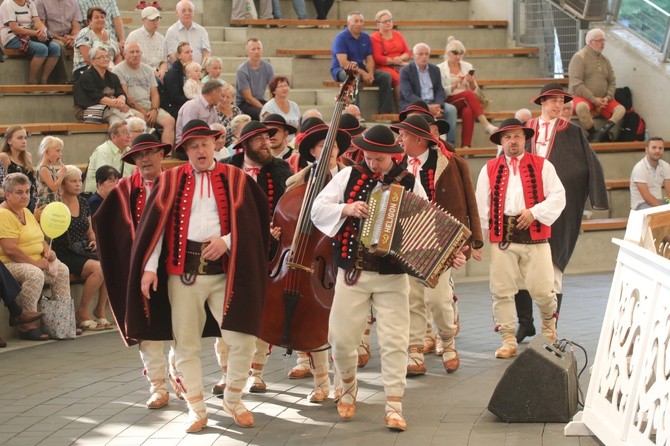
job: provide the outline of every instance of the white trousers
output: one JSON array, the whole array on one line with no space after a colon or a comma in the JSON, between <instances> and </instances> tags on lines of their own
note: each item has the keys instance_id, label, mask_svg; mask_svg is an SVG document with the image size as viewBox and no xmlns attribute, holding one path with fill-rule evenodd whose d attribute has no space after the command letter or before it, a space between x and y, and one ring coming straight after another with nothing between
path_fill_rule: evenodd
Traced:
<instances>
[{"instance_id":1,"label":"white trousers","mask_svg":"<svg viewBox=\"0 0 670 446\"><path fill-rule=\"evenodd\" d=\"M356 377L358 352L357 348L368 317L372 308L376 315L381 361L382 382L387 397L402 397L406 383L407 350L409 341L409 307L408 300L409 286L407 274L381 275L375 272L363 271L356 284L350 286L345 283L345 272L340 267L336 281L334 298L329 319L329 341L332 347L332 353L337 377L347 383Z\"/></svg>"},{"instance_id":2,"label":"white trousers","mask_svg":"<svg viewBox=\"0 0 670 446\"><path fill-rule=\"evenodd\" d=\"M526 289L538 306L543 319L549 319L556 311L556 294L554 288L554 270L549 243L528 244L510 243L505 250L500 249L498 244L491 244L490 273L490 290L492 294L494 319L500 330L501 334L514 333L517 319L514 295L521 289Z\"/></svg>"},{"instance_id":3,"label":"white trousers","mask_svg":"<svg viewBox=\"0 0 670 446\"><path fill-rule=\"evenodd\" d=\"M226 283L226 275L202 275L197 277L195 284L186 286L181 281L180 276L170 275L168 279L168 291L172 312L172 320L175 349L176 367L184 388L189 409L198 412L205 412L205 403L201 400L194 404L188 400L197 400L203 395L202 370L200 357L202 333L206 322L206 303L220 327L223 315L223 306ZM252 335L225 330L221 330L221 338L228 346L228 360L226 386L236 389L244 387L248 374L248 368L253 354L256 337ZM235 397L239 402L239 394Z\"/></svg>"},{"instance_id":4,"label":"white trousers","mask_svg":"<svg viewBox=\"0 0 670 446\"><path fill-rule=\"evenodd\" d=\"M410 332L409 345L423 347L424 339L428 322L427 314L432 314L433 322L437 328L438 334L444 341L453 337L456 330L455 322L453 285L450 268L441 275L435 288L426 287L413 277L409 277L410 291L409 296Z\"/></svg>"}]
</instances>

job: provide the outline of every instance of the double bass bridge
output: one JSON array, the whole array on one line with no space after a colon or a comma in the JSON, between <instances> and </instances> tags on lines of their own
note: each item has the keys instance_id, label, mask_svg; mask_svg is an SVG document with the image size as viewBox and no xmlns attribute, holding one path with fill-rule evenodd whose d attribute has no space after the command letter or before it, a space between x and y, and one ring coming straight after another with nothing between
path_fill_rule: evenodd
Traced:
<instances>
[{"instance_id":1,"label":"double bass bridge","mask_svg":"<svg viewBox=\"0 0 670 446\"><path fill-rule=\"evenodd\" d=\"M314 269L295 262L287 262L286 264L289 268L301 270L306 272L310 274L314 274Z\"/></svg>"}]
</instances>

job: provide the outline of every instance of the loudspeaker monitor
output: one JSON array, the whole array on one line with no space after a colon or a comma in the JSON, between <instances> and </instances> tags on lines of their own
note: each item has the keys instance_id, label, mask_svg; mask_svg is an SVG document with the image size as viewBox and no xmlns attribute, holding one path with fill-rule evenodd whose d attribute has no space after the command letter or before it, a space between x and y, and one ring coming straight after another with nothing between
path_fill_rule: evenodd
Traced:
<instances>
[{"instance_id":1,"label":"loudspeaker monitor","mask_svg":"<svg viewBox=\"0 0 670 446\"><path fill-rule=\"evenodd\" d=\"M507 369L497 386L488 405L488 410L506 422L547 422L568 423L577 411L578 397L577 368L575 357L571 351L563 352L552 345L548 338L538 335Z\"/></svg>"}]
</instances>

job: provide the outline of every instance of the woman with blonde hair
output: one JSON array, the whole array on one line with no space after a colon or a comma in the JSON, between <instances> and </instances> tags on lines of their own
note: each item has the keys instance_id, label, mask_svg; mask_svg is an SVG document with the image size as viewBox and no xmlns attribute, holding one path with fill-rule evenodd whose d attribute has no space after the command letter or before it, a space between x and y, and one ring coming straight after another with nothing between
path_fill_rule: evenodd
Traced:
<instances>
[{"instance_id":1,"label":"woman with blonde hair","mask_svg":"<svg viewBox=\"0 0 670 446\"><path fill-rule=\"evenodd\" d=\"M26 130L21 124L8 127L5 133L5 140L0 153L0 162L7 174L16 173L21 173L27 176L31 183L30 192L30 200L27 207L32 213L35 208L37 189L35 170L32 164L32 156L27 150L28 135Z\"/></svg>"},{"instance_id":2,"label":"woman with blonde hair","mask_svg":"<svg viewBox=\"0 0 670 446\"><path fill-rule=\"evenodd\" d=\"M488 121L478 98L474 92L478 87L475 77L475 71L472 64L462 60L466 50L462 42L450 36L447 40L444 62L437 64L441 72L442 82L447 98L447 102L455 106L462 121L461 147L471 147L474 128L474 118L478 120L489 134L498 129Z\"/></svg>"},{"instance_id":3,"label":"woman with blonde hair","mask_svg":"<svg viewBox=\"0 0 670 446\"><path fill-rule=\"evenodd\" d=\"M81 277L84 281L80 304L75 313L78 329L94 331L113 328L112 324L106 319L106 308L108 300L108 296L99 260L97 258L97 243L91 224L90 213L87 200L80 195L82 188L82 171L74 165L68 165L61 186L61 201L69 208L71 215L71 223L65 234L54 239L52 246L59 258L69 269L70 273ZM98 301L92 315L89 311L91 303L96 292L98 293Z\"/></svg>"}]
</instances>

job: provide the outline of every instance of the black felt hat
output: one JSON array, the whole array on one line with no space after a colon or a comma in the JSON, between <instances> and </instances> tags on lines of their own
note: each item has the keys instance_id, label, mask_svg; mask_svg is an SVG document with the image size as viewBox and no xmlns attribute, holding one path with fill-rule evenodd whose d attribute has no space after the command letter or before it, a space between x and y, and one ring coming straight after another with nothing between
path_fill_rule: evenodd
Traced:
<instances>
[{"instance_id":1,"label":"black felt hat","mask_svg":"<svg viewBox=\"0 0 670 446\"><path fill-rule=\"evenodd\" d=\"M322 121L321 123L315 122L313 126L301 132L301 138L297 145L298 150L302 159L311 162L315 162L315 157L309 151L320 141L325 139L329 129L329 126ZM351 136L345 131L339 128L336 135L336 143L338 150L338 156L342 155L349 148L351 141Z\"/></svg>"},{"instance_id":2,"label":"black felt hat","mask_svg":"<svg viewBox=\"0 0 670 446\"><path fill-rule=\"evenodd\" d=\"M404 153L403 149L396 142L395 134L387 127L383 125L375 125L367 130L360 136L354 138L353 141L354 145L364 151L387 154L395 154Z\"/></svg>"},{"instance_id":3,"label":"black felt hat","mask_svg":"<svg viewBox=\"0 0 670 446\"><path fill-rule=\"evenodd\" d=\"M194 119L185 124L182 129L182 138L178 145L174 149L175 152L184 152L184 143L190 139L202 137L212 137L216 138L222 135L221 131L211 129L205 121Z\"/></svg>"},{"instance_id":4,"label":"black felt hat","mask_svg":"<svg viewBox=\"0 0 670 446\"><path fill-rule=\"evenodd\" d=\"M347 113L343 113L340 119L339 126L339 130L343 130L353 137L359 135L365 131L366 127L361 125L358 119L354 115Z\"/></svg>"},{"instance_id":5,"label":"black felt hat","mask_svg":"<svg viewBox=\"0 0 670 446\"><path fill-rule=\"evenodd\" d=\"M566 93L561 85L557 83L550 83L543 86L541 90L540 95L530 100L534 103L541 106L541 100L543 97L554 96L563 96L565 103L572 101L573 98L570 94Z\"/></svg>"},{"instance_id":6,"label":"black felt hat","mask_svg":"<svg viewBox=\"0 0 670 446\"><path fill-rule=\"evenodd\" d=\"M278 114L269 114L262 120L263 124L268 125L275 125L283 127L287 131L291 134L295 134L298 130L292 125L288 124L283 116Z\"/></svg>"},{"instance_id":7,"label":"black felt hat","mask_svg":"<svg viewBox=\"0 0 670 446\"><path fill-rule=\"evenodd\" d=\"M402 129L417 137L428 140L433 143L436 143L435 137L430 131L430 127L426 119L420 115L410 115L401 123L391 125L390 127L393 131L398 132Z\"/></svg>"},{"instance_id":8,"label":"black felt hat","mask_svg":"<svg viewBox=\"0 0 670 446\"><path fill-rule=\"evenodd\" d=\"M418 113L432 116L429 109L428 104L424 101L418 100L413 102L403 110L399 113L399 117L400 121L404 121L410 113Z\"/></svg>"},{"instance_id":9,"label":"black felt hat","mask_svg":"<svg viewBox=\"0 0 670 446\"><path fill-rule=\"evenodd\" d=\"M501 138L504 132L510 130L521 129L524 133L527 140L533 137L535 133L533 129L526 127L518 120L514 118L508 118L503 121L498 129L490 135L490 141L497 145L500 145Z\"/></svg>"},{"instance_id":10,"label":"black felt hat","mask_svg":"<svg viewBox=\"0 0 670 446\"><path fill-rule=\"evenodd\" d=\"M163 150L163 156L167 156L172 148L171 144L162 143L155 134L141 134L134 139L132 143L131 150L123 154L122 159L125 162L131 164L135 164L133 157L138 152L160 148Z\"/></svg>"},{"instance_id":11,"label":"black felt hat","mask_svg":"<svg viewBox=\"0 0 670 446\"><path fill-rule=\"evenodd\" d=\"M274 128L269 128L264 124L258 121L251 121L245 125L240 134L240 137L233 147L233 149L241 148L244 142L253 137L260 134L267 133L271 137L277 133L278 129Z\"/></svg>"}]
</instances>

